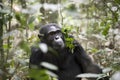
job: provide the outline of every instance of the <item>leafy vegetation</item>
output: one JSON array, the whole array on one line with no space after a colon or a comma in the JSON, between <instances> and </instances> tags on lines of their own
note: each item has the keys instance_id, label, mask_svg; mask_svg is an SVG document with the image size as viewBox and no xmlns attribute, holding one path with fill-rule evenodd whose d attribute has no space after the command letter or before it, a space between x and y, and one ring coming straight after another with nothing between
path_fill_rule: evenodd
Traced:
<instances>
[{"instance_id":1,"label":"leafy vegetation","mask_svg":"<svg viewBox=\"0 0 120 80\"><path fill-rule=\"evenodd\" d=\"M39 80L39 79L39 75L37 75L35 71L31 71L33 72L28 75L29 71L29 67L28 62L29 64L30 48L31 46L36 44L40 41L37 37L38 31L41 25L52 22L53 22L57 23L61 25L65 33L66 30L66 36L68 36L67 33L69 33L73 36L84 46L86 50L94 59L94 60L104 68L110 68L113 70L109 72L110 77L115 72L120 70L120 17L120 0L0 0L0 80L24 80L30 76L36 75L35 79L36 78ZM71 38L66 38L67 43L66 43L72 50L73 46L73 45L69 44L73 41ZM41 76L43 75L43 79L40 79L41 80L45 80L50 79L49 77L44 75L44 70L40 72L36 72L42 75Z\"/></svg>"}]
</instances>

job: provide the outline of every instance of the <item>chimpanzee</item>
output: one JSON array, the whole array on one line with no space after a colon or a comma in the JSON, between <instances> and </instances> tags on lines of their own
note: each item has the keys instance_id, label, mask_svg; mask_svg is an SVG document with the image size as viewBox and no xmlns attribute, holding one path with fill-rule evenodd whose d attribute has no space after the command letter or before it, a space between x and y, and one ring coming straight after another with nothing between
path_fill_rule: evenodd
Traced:
<instances>
[{"instance_id":1,"label":"chimpanzee","mask_svg":"<svg viewBox=\"0 0 120 80\"><path fill-rule=\"evenodd\" d=\"M43 52L40 48L35 48L35 47L31 49L32 55L31 53L30 60L30 68L31 66L31 65L35 65L40 68L43 68L48 69L44 67L45 66L39 65L43 62L47 62L54 65L58 67L58 69L56 70L50 70L57 75L58 75L58 80L80 80L82 79L78 79L75 77L79 74L86 73L91 73L100 74L102 73L102 69L99 66L92 62L91 58L88 56L80 44L75 40L74 40L72 44L74 45L74 47L73 51L68 47L66 46L66 42L65 37L62 31L61 32L61 28L58 25L54 23L49 23L51 24L47 24L41 27L41 29L40 29L38 37L40 38L40 44L43 43L45 43L48 47L49 48L47 52Z\"/></svg>"}]
</instances>

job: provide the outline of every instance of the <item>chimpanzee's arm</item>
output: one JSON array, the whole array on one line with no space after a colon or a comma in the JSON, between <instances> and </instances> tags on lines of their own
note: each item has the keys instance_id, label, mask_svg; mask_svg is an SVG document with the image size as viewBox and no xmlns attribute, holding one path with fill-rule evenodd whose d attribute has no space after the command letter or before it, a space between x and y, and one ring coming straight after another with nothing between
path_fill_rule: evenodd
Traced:
<instances>
[{"instance_id":1,"label":"chimpanzee's arm","mask_svg":"<svg viewBox=\"0 0 120 80\"><path fill-rule=\"evenodd\" d=\"M74 52L76 61L80 64L80 68L82 65L82 69L83 73L98 73L96 74L102 73L102 70L97 64L93 63L91 59L86 53L80 44L76 41L75 42L75 47Z\"/></svg>"},{"instance_id":2,"label":"chimpanzee's arm","mask_svg":"<svg viewBox=\"0 0 120 80\"><path fill-rule=\"evenodd\" d=\"M41 48L33 47L31 49L30 62L29 61L30 64L29 65L31 69L31 65L36 65L38 68L40 65L40 61L41 63L43 56L43 54L40 49Z\"/></svg>"}]
</instances>

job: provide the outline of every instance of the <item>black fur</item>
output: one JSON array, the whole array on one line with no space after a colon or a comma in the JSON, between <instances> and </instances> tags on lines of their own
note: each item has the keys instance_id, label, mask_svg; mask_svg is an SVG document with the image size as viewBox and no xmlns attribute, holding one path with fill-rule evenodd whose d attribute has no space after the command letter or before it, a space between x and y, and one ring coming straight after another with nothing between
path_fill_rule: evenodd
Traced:
<instances>
[{"instance_id":1,"label":"black fur","mask_svg":"<svg viewBox=\"0 0 120 80\"><path fill-rule=\"evenodd\" d=\"M65 44L64 36L61 31L61 30L57 24L48 24L44 26L40 29L40 34L38 35L41 41L40 43L44 43L48 45L47 46L51 48L50 50L49 48L47 53L43 53L40 48L35 47L31 49L32 55L31 53L30 60L30 66L31 64L34 65L38 65L36 66L41 67L40 63L43 62L47 62L53 64L58 67L58 70L50 70L53 72L58 75L58 79L61 80L81 80L80 78L78 79L75 77L79 74L84 73L93 73L100 74L102 73L102 69L99 66L92 62L91 58L88 56L80 44L79 44L75 39L73 44L74 46L73 52L72 54L72 50L68 48ZM52 26L54 27L53 33L50 27ZM56 36L59 36L60 40L55 39ZM49 34L52 34L52 36L50 37ZM48 32L51 31L50 33ZM52 38L54 39L49 39ZM64 43L61 42L63 41ZM62 44L62 48L61 46Z\"/></svg>"}]
</instances>

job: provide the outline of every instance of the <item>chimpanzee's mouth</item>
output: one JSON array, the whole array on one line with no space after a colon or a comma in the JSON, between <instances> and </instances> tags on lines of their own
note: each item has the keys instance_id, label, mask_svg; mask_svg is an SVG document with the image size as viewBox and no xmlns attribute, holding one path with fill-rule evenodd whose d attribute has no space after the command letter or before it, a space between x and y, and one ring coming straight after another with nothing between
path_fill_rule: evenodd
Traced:
<instances>
[{"instance_id":1,"label":"chimpanzee's mouth","mask_svg":"<svg viewBox=\"0 0 120 80\"><path fill-rule=\"evenodd\" d=\"M59 42L54 45L57 45L52 47L55 49L63 49L65 45L64 44L63 42Z\"/></svg>"}]
</instances>

